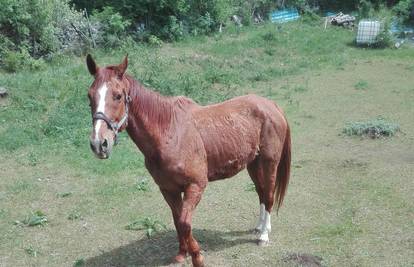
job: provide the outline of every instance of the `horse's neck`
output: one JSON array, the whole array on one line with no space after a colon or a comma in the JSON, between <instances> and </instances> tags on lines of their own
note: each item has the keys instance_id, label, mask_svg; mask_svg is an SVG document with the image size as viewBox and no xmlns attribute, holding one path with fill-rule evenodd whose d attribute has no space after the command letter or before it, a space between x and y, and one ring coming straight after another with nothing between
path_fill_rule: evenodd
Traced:
<instances>
[{"instance_id":1,"label":"horse's neck","mask_svg":"<svg viewBox=\"0 0 414 267\"><path fill-rule=\"evenodd\" d=\"M130 94L132 101L130 105L128 125L127 130L130 136L140 149L146 156L152 154L159 145L166 133L173 130L174 103L170 98L162 96L145 88L137 82L134 82L130 89Z\"/></svg>"}]
</instances>

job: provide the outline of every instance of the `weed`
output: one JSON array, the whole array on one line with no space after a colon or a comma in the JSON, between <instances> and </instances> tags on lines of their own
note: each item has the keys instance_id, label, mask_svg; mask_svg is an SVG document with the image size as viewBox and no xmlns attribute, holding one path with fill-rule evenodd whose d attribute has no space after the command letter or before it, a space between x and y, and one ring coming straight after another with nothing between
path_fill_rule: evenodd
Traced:
<instances>
[{"instance_id":1,"label":"weed","mask_svg":"<svg viewBox=\"0 0 414 267\"><path fill-rule=\"evenodd\" d=\"M264 49L264 53L267 55L272 56L275 54L275 50L271 48L268 47Z\"/></svg>"},{"instance_id":2,"label":"weed","mask_svg":"<svg viewBox=\"0 0 414 267\"><path fill-rule=\"evenodd\" d=\"M250 183L247 183L245 187L245 191L252 192L253 192L257 189L255 189L255 184L252 182L248 182Z\"/></svg>"},{"instance_id":3,"label":"weed","mask_svg":"<svg viewBox=\"0 0 414 267\"><path fill-rule=\"evenodd\" d=\"M300 92L301 93L307 91L307 88L304 86L302 86L298 85L300 86L295 86L294 89L295 92Z\"/></svg>"},{"instance_id":4,"label":"weed","mask_svg":"<svg viewBox=\"0 0 414 267\"><path fill-rule=\"evenodd\" d=\"M8 186L8 190L14 194L18 194L23 192L27 192L33 189L34 185L30 182L26 180L18 180L13 183L13 184Z\"/></svg>"},{"instance_id":5,"label":"weed","mask_svg":"<svg viewBox=\"0 0 414 267\"><path fill-rule=\"evenodd\" d=\"M277 36L276 38L276 33L273 31L269 31L262 35L262 39L266 41L272 41L276 40Z\"/></svg>"},{"instance_id":6,"label":"weed","mask_svg":"<svg viewBox=\"0 0 414 267\"><path fill-rule=\"evenodd\" d=\"M149 192L150 191L149 180L146 178L145 178L141 179L141 180L137 182L137 186L136 187L137 191L145 192Z\"/></svg>"},{"instance_id":7,"label":"weed","mask_svg":"<svg viewBox=\"0 0 414 267\"><path fill-rule=\"evenodd\" d=\"M311 114L304 114L303 117L307 119L315 119L315 116Z\"/></svg>"},{"instance_id":8,"label":"weed","mask_svg":"<svg viewBox=\"0 0 414 267\"><path fill-rule=\"evenodd\" d=\"M73 193L71 192L60 192L62 193L57 193L57 197L60 198L65 198L71 196L72 196Z\"/></svg>"},{"instance_id":9,"label":"weed","mask_svg":"<svg viewBox=\"0 0 414 267\"><path fill-rule=\"evenodd\" d=\"M143 219L141 219L133 222L129 224L124 228L127 230L145 230L147 237L150 238L156 233L160 232L161 230L165 230L166 228L165 224L164 224L158 220L150 218L151 217L146 217Z\"/></svg>"},{"instance_id":10,"label":"weed","mask_svg":"<svg viewBox=\"0 0 414 267\"><path fill-rule=\"evenodd\" d=\"M355 135L358 136L367 136L373 138L378 138L382 136L386 136L389 137L395 135L400 129L398 124L386 121L384 118L380 117L375 119L364 122L348 122L343 130L343 133L349 136Z\"/></svg>"},{"instance_id":11,"label":"weed","mask_svg":"<svg viewBox=\"0 0 414 267\"><path fill-rule=\"evenodd\" d=\"M36 153L32 151L32 152L29 153L28 156L29 165L33 167L34 166L35 166L40 162L39 157Z\"/></svg>"},{"instance_id":12,"label":"weed","mask_svg":"<svg viewBox=\"0 0 414 267\"><path fill-rule=\"evenodd\" d=\"M82 219L82 218L81 214L77 211L74 211L70 213L67 218L69 220L73 220Z\"/></svg>"},{"instance_id":13,"label":"weed","mask_svg":"<svg viewBox=\"0 0 414 267\"><path fill-rule=\"evenodd\" d=\"M42 211L38 210L34 212L33 212L24 219L25 220L19 221L15 221L14 223L15 225L30 226L44 226L48 221L47 217Z\"/></svg>"},{"instance_id":14,"label":"weed","mask_svg":"<svg viewBox=\"0 0 414 267\"><path fill-rule=\"evenodd\" d=\"M368 82L363 80L361 80L357 82L354 86L355 89L360 90L364 90L368 88Z\"/></svg>"},{"instance_id":15,"label":"weed","mask_svg":"<svg viewBox=\"0 0 414 267\"><path fill-rule=\"evenodd\" d=\"M28 247L23 250L29 255L33 257L38 257L36 256L40 253L38 251L31 246Z\"/></svg>"},{"instance_id":16,"label":"weed","mask_svg":"<svg viewBox=\"0 0 414 267\"><path fill-rule=\"evenodd\" d=\"M0 209L0 219L3 219L7 217L7 211L4 209Z\"/></svg>"},{"instance_id":17,"label":"weed","mask_svg":"<svg viewBox=\"0 0 414 267\"><path fill-rule=\"evenodd\" d=\"M78 259L74 262L73 267L80 267L85 266L85 262L86 263L84 259L83 258L79 258L81 259Z\"/></svg>"},{"instance_id":18,"label":"weed","mask_svg":"<svg viewBox=\"0 0 414 267\"><path fill-rule=\"evenodd\" d=\"M253 82L266 81L270 80L269 79L265 73L261 72L258 72L253 75L254 76L249 77L249 80Z\"/></svg>"}]
</instances>

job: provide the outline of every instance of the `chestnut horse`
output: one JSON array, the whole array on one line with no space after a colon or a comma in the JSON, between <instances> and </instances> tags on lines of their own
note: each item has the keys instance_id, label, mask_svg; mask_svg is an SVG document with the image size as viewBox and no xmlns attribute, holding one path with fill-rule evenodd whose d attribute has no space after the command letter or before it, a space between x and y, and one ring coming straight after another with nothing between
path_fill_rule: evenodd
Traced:
<instances>
[{"instance_id":1,"label":"chestnut horse","mask_svg":"<svg viewBox=\"0 0 414 267\"><path fill-rule=\"evenodd\" d=\"M171 209L179 241L179 251L174 260L182 263L189 252L194 266L203 266L203 260L199 245L192 235L191 225L193 212L197 205L208 182L231 177L246 168L255 185L260 200L260 213L258 223L255 229L258 235L258 245L266 245L269 241L268 235L271 229L270 214L275 201L278 209L281 205L288 185L291 159L291 143L289 126L281 109L271 101L255 95L240 96L218 104L201 106L190 99L182 96L176 97L166 97L147 89L141 84L125 73L128 63L127 56L120 65L98 67L92 57L87 55L87 68L95 78L88 92L93 120L93 128L90 138L91 148L98 158L104 159L108 158L116 141L118 133L125 129L131 138L145 156L145 165Z\"/></svg>"}]
</instances>

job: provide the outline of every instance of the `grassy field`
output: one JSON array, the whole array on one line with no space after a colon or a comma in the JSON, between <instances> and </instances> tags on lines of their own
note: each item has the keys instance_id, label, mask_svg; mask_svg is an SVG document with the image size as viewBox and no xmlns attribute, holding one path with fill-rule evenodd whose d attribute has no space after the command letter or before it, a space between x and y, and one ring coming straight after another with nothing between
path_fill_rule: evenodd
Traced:
<instances>
[{"instance_id":1,"label":"grassy field","mask_svg":"<svg viewBox=\"0 0 414 267\"><path fill-rule=\"evenodd\" d=\"M98 64L119 63L124 53L129 53L130 64L129 73L146 84L165 94L185 94L204 104L221 101L236 95L256 93L274 100L285 110L292 129L293 155L291 181L284 205L278 215L272 214L272 229L269 247L259 248L251 231L258 217L258 198L245 171L234 178L209 184L195 215L193 224L195 237L200 241L208 266L297 266L298 262L290 259L292 254L305 253L320 257L324 266L414 266L414 105L414 49L406 47L398 50L357 48L352 45L355 32L337 28L323 29L322 24L289 23L280 27L273 25L228 30L222 35L194 38L160 47L149 47L127 44L115 51L93 51ZM86 94L91 80L82 58L60 56L53 59L47 69L37 72L0 73L0 85L9 89L9 97L0 101L0 266L168 266L178 247L170 210L144 167L144 158L126 135L121 135L121 144L115 149L111 160L102 161L95 158L89 148L88 139L91 123ZM375 139L345 135L342 130L348 123L371 120L380 117L398 124L401 130L393 137ZM124 229L128 225L144 218L166 225L149 239L145 230L132 231ZM26 226L39 210L48 220L37 226Z\"/></svg>"}]
</instances>

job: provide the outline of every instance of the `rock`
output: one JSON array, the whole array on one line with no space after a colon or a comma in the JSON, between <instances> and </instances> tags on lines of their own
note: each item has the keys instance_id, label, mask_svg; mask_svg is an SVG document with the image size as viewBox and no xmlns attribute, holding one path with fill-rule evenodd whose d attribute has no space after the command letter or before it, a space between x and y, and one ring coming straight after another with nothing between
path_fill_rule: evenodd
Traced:
<instances>
[{"instance_id":1,"label":"rock","mask_svg":"<svg viewBox=\"0 0 414 267\"><path fill-rule=\"evenodd\" d=\"M3 98L4 98L8 96L8 92L7 91L4 87L0 87L0 97Z\"/></svg>"}]
</instances>

